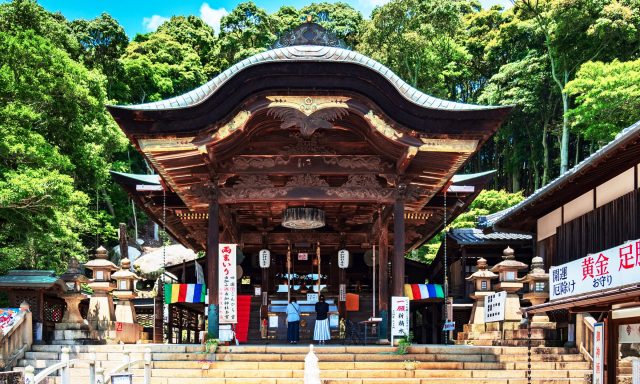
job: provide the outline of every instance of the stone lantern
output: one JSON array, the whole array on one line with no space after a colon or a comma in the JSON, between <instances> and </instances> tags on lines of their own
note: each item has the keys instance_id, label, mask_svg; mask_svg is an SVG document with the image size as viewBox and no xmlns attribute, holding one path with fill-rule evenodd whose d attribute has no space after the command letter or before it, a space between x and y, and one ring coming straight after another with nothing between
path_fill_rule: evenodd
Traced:
<instances>
[{"instance_id":1,"label":"stone lantern","mask_svg":"<svg viewBox=\"0 0 640 384\"><path fill-rule=\"evenodd\" d=\"M67 291L62 296L66 303L66 310L61 322L64 323L83 323L83 319L79 310L79 303L87 297L81 293L81 284L89 282L89 279L80 272L80 264L76 258L72 257L69 261L67 271L59 277L67 284Z\"/></svg>"},{"instance_id":2,"label":"stone lantern","mask_svg":"<svg viewBox=\"0 0 640 384\"><path fill-rule=\"evenodd\" d=\"M526 264L515 260L514 250L508 247L503 252L502 261L494 266L491 271L499 274L499 283L495 285L495 291L503 291L507 293L505 308L505 321L515 321L519 322L522 318L520 310L520 299L517 292L522 289L523 285L522 281L518 279L518 271L529 268Z\"/></svg>"},{"instance_id":3,"label":"stone lantern","mask_svg":"<svg viewBox=\"0 0 640 384\"><path fill-rule=\"evenodd\" d=\"M548 285L549 277L548 273L545 273L543 261L541 257L537 256L532 259L530 272L526 276L521 279L522 283L529 283L529 292L524 294L523 298L529 301L533 305L543 304L549 297ZM550 321L546 313L535 313L532 319L532 323L546 323Z\"/></svg>"},{"instance_id":4,"label":"stone lantern","mask_svg":"<svg viewBox=\"0 0 640 384\"><path fill-rule=\"evenodd\" d=\"M116 280L116 288L113 292L113 294L118 300L115 311L116 321L126 323L136 323L136 316L135 309L131 300L137 296L134 290L134 285L140 278L134 273L130 271L131 263L128 258L123 258L120 263L121 268L111 276Z\"/></svg>"},{"instance_id":5,"label":"stone lantern","mask_svg":"<svg viewBox=\"0 0 640 384\"><path fill-rule=\"evenodd\" d=\"M70 341L95 339L96 336L90 326L84 322L79 309L79 303L87 297L81 291L81 284L89 282L88 278L81 273L80 269L80 265L77 259L72 257L69 261L67 270L60 278L65 282L67 289L61 296L66 301L66 309L63 317L61 321L55 324L54 337L55 341Z\"/></svg>"},{"instance_id":6,"label":"stone lantern","mask_svg":"<svg viewBox=\"0 0 640 384\"><path fill-rule=\"evenodd\" d=\"M118 269L116 265L108 260L107 250L101 246L96 250L95 258L85 264L85 268L91 270L93 274L93 278L88 286L93 290L89 305L89 310L87 318L92 326L98 330L109 330L111 327L111 322L115 321L115 316L112 296L109 294L114 288L111 282L111 273Z\"/></svg>"},{"instance_id":7,"label":"stone lantern","mask_svg":"<svg viewBox=\"0 0 640 384\"><path fill-rule=\"evenodd\" d=\"M484 318L485 304L484 306L485 297L495 293L491 288L491 280L497 278L498 276L487 269L487 260L481 257L477 262L477 271L465 279L474 282L475 290L474 294L469 296L475 300L475 302L473 306L469 324L484 324Z\"/></svg>"}]
</instances>

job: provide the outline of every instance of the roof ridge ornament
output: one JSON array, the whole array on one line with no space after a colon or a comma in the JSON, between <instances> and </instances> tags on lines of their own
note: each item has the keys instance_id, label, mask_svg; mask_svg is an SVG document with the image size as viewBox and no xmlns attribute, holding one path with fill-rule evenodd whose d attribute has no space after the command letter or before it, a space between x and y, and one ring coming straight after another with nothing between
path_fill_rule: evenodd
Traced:
<instances>
[{"instance_id":1,"label":"roof ridge ornament","mask_svg":"<svg viewBox=\"0 0 640 384\"><path fill-rule=\"evenodd\" d=\"M296 28L281 35L275 43L269 48L273 49L280 48L303 45L309 45L335 47L338 48L349 49L345 42L334 33L329 31L320 25L311 21L311 15L307 15L307 21Z\"/></svg>"}]
</instances>

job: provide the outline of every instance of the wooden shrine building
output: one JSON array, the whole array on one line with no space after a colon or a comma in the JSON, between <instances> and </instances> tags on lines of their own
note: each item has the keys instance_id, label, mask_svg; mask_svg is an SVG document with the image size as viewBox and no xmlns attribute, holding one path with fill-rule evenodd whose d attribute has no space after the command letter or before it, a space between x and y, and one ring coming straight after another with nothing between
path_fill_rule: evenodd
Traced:
<instances>
[{"instance_id":1,"label":"wooden shrine building","mask_svg":"<svg viewBox=\"0 0 640 384\"><path fill-rule=\"evenodd\" d=\"M307 23L282 37L271 49L237 63L207 83L182 96L147 104L109 107L109 111L136 148L159 174L160 182L138 180L132 175L116 178L153 220L166 225L167 231L180 243L197 251L206 251L210 314L215 314L218 303L218 243L236 243L245 256L244 273L261 249L270 249L271 267L259 272L252 281L260 281L270 301L279 290L287 254L309 252L310 258L294 258L298 275L321 281L325 295L338 298L338 285L349 284L347 291L368 290L377 297L375 312L387 317L390 295L402 296L405 272L404 253L421 245L444 226L445 208L449 217L463 211L489 180L484 176L465 178L463 184L453 183L452 177L498 128L511 108L470 105L437 99L414 89L378 62L343 47L343 43L315 23ZM338 271L337 253L341 248L350 251L352 264L363 269L375 246L376 263L384 267L374 269L378 284L374 292L367 279ZM209 332L216 334L217 323L209 321ZM334 301L341 309L345 303ZM318 249L322 257L314 257Z\"/></svg>"}]
</instances>

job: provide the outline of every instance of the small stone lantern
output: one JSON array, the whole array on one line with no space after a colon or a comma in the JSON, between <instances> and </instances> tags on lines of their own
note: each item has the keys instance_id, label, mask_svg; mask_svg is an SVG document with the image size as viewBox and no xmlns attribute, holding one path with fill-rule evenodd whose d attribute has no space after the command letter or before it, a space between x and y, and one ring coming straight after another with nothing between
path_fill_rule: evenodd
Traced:
<instances>
[{"instance_id":1,"label":"small stone lantern","mask_svg":"<svg viewBox=\"0 0 640 384\"><path fill-rule=\"evenodd\" d=\"M484 324L484 318L485 304L484 306L485 297L494 293L491 288L491 280L496 278L499 276L486 269L488 268L487 260L481 257L477 262L477 271L465 279L474 282L475 287L475 293L469 296L475 300L475 302L473 306L469 324Z\"/></svg>"},{"instance_id":2,"label":"small stone lantern","mask_svg":"<svg viewBox=\"0 0 640 384\"><path fill-rule=\"evenodd\" d=\"M134 273L130 271L131 263L128 258L122 259L120 264L121 268L111 276L116 280L116 288L113 292L113 294L118 300L115 311L116 321L126 323L136 323L136 316L135 309L131 300L137 296L134 290L134 283L141 279Z\"/></svg>"},{"instance_id":3,"label":"small stone lantern","mask_svg":"<svg viewBox=\"0 0 640 384\"><path fill-rule=\"evenodd\" d=\"M79 311L79 305L82 300L86 298L84 294L81 293L81 284L88 283L89 279L80 272L80 265L77 259L72 256L69 261L67 270L60 278L64 281L67 286L67 291L62 296L66 303L66 310L61 322L64 323L83 323L83 319Z\"/></svg>"},{"instance_id":4,"label":"small stone lantern","mask_svg":"<svg viewBox=\"0 0 640 384\"><path fill-rule=\"evenodd\" d=\"M545 273L543 261L541 257L537 256L532 259L530 272L526 276L521 279L522 283L529 283L529 292L523 295L524 299L529 301L533 305L543 304L549 297L548 285L549 277L548 273ZM532 323L546 323L550 321L546 313L535 313L532 319Z\"/></svg>"},{"instance_id":5,"label":"small stone lantern","mask_svg":"<svg viewBox=\"0 0 640 384\"><path fill-rule=\"evenodd\" d=\"M111 282L111 273L118 270L117 266L108 259L107 250L101 246L96 250L95 258L85 264L85 268L91 270L93 274L93 278L88 286L94 291L90 299L89 308L87 319L94 328L98 330L108 330L111 326L111 322L115 321L115 316L112 297L110 293L114 288Z\"/></svg>"},{"instance_id":6,"label":"small stone lantern","mask_svg":"<svg viewBox=\"0 0 640 384\"><path fill-rule=\"evenodd\" d=\"M507 292L505 312L505 321L520 321L522 317L520 311L520 299L516 292L522 289L523 285L522 281L518 277L518 271L529 268L526 264L515 260L514 250L508 247L503 252L502 261L494 266L491 271L499 274L499 283L495 285L496 291L503 291Z\"/></svg>"}]
</instances>

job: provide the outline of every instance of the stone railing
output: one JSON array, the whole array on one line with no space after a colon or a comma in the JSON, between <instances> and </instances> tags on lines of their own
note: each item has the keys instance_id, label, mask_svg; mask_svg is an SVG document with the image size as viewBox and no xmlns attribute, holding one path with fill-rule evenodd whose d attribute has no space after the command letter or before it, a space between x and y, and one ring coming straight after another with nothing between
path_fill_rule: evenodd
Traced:
<instances>
[{"instance_id":1,"label":"stone railing","mask_svg":"<svg viewBox=\"0 0 640 384\"><path fill-rule=\"evenodd\" d=\"M89 384L109 384L112 378L122 373L128 374L131 367L142 364L144 367L144 375L143 384L150 384L151 380L151 354L150 349L146 349L143 359L131 361L129 352L125 350L124 355L123 363L105 376L104 368L100 367L96 367L96 357L94 351L90 352L90 357L87 361L89 362L89 375L88 380ZM59 372L61 384L71 384L70 368L77 363L84 360L78 359L70 359L70 348L64 346L61 350L61 361L43 370L36 375L34 366L26 366L24 373L24 384L38 384L45 381L46 378L55 372ZM74 380L73 384L78 383L78 380Z\"/></svg>"},{"instance_id":2,"label":"stone railing","mask_svg":"<svg viewBox=\"0 0 640 384\"><path fill-rule=\"evenodd\" d=\"M0 329L0 370L7 370L12 368L20 358L22 358L27 350L31 347L33 340L32 315L29 309L29 304L23 303L20 308L20 312L15 317L14 322L8 330L6 334Z\"/></svg>"}]
</instances>

